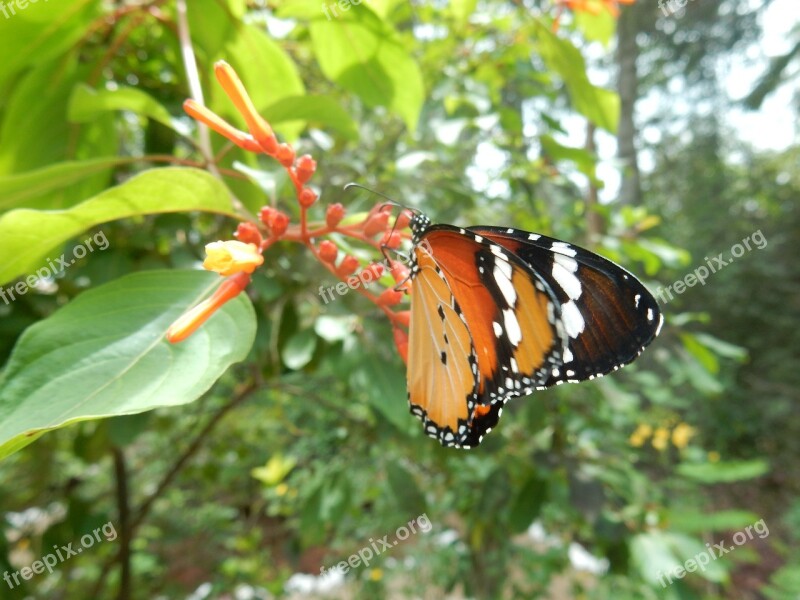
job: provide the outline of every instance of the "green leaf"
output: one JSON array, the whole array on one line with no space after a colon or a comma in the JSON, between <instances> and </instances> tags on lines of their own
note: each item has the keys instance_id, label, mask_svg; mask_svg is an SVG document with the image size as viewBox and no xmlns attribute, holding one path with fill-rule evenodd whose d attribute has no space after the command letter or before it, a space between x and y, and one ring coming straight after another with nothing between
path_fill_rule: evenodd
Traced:
<instances>
[{"instance_id":1,"label":"green leaf","mask_svg":"<svg viewBox=\"0 0 800 600\"><path fill-rule=\"evenodd\" d=\"M105 113L91 122L77 126L69 123L67 116L67 105L74 86L81 83L89 73L90 65L79 62L74 56L57 61L42 63L19 79L7 100L0 129L0 175L7 175L39 169L61 162L114 156L119 151L118 138L114 115ZM65 196L64 204L70 204L98 193L109 185L109 171L102 171L62 190L61 194Z\"/></svg>"},{"instance_id":2,"label":"green leaf","mask_svg":"<svg viewBox=\"0 0 800 600\"><path fill-rule=\"evenodd\" d=\"M523 533L539 515L546 497L547 487L547 480L532 475L522 487L512 504L509 516L509 524L513 533Z\"/></svg>"},{"instance_id":3,"label":"green leaf","mask_svg":"<svg viewBox=\"0 0 800 600\"><path fill-rule=\"evenodd\" d=\"M136 159L121 157L109 157L78 161L64 162L27 172L0 177L0 211L17 207L38 208L63 208L65 199L63 190L97 174L109 172L114 166L131 162Z\"/></svg>"},{"instance_id":4,"label":"green leaf","mask_svg":"<svg viewBox=\"0 0 800 600\"><path fill-rule=\"evenodd\" d=\"M719 373L719 362L714 354L703 345L696 340L695 336L689 333L681 333L680 336L686 350L690 354L710 373L715 374Z\"/></svg>"},{"instance_id":5,"label":"green leaf","mask_svg":"<svg viewBox=\"0 0 800 600\"><path fill-rule=\"evenodd\" d=\"M693 335L697 341L715 353L720 356L742 362L747 359L748 353L747 349L724 341L705 333L698 333Z\"/></svg>"},{"instance_id":6,"label":"green leaf","mask_svg":"<svg viewBox=\"0 0 800 600\"><path fill-rule=\"evenodd\" d=\"M711 531L718 531L739 529L756 522L759 518L755 513L739 510L726 510L712 513L682 509L670 511L667 518L670 528L687 533L701 533Z\"/></svg>"},{"instance_id":7,"label":"green leaf","mask_svg":"<svg viewBox=\"0 0 800 600\"><path fill-rule=\"evenodd\" d=\"M427 509L426 498L419 488L415 479L411 473L397 462L390 462L387 467L387 477L393 500L401 514L413 517L424 514Z\"/></svg>"},{"instance_id":8,"label":"green leaf","mask_svg":"<svg viewBox=\"0 0 800 600\"><path fill-rule=\"evenodd\" d=\"M616 133L620 109L619 97L615 92L593 85L588 78L584 59L580 52L569 40L558 37L544 23L537 23L536 28L539 44L539 52L548 68L558 73L564 81L575 109L586 117L596 125L612 133Z\"/></svg>"},{"instance_id":9,"label":"green leaf","mask_svg":"<svg viewBox=\"0 0 800 600\"><path fill-rule=\"evenodd\" d=\"M385 363L387 362L372 354L364 356L360 362L358 367L351 372L350 383L354 389L364 390L373 409L402 431L408 431L411 423L417 420L410 415L406 393L406 383L401 370Z\"/></svg>"},{"instance_id":10,"label":"green leaf","mask_svg":"<svg viewBox=\"0 0 800 600\"><path fill-rule=\"evenodd\" d=\"M73 47L86 33L88 26L102 13L102 2L98 0L49 0L31 3L22 11L15 2L5 2L9 15L0 19L0 39L6 49L14 49L3 53L3 59L0 63L0 89L5 89L8 78L30 65L48 63L65 51Z\"/></svg>"},{"instance_id":11,"label":"green leaf","mask_svg":"<svg viewBox=\"0 0 800 600\"><path fill-rule=\"evenodd\" d=\"M334 98L327 96L293 96L281 100L266 109L263 115L270 123L274 124L298 121L316 125L323 129L332 129L338 131L347 139L355 140L359 138L357 124Z\"/></svg>"},{"instance_id":12,"label":"green leaf","mask_svg":"<svg viewBox=\"0 0 800 600\"><path fill-rule=\"evenodd\" d=\"M386 106L403 118L409 130L415 130L424 99L424 90L422 74L417 64L400 42L394 29L363 5L353 7L336 19L317 18L311 22L310 28L314 53L325 76L358 95L369 106Z\"/></svg>"},{"instance_id":13,"label":"green leaf","mask_svg":"<svg viewBox=\"0 0 800 600\"><path fill-rule=\"evenodd\" d=\"M195 169L171 167L146 171L123 184L105 191L67 210L57 211L45 211L26 209L13 210L0 217L0 253L5 259L0 266L0 284L21 275L31 273L51 251L71 238L101 223L137 215L198 210L235 216L227 191L223 184L206 172Z\"/></svg>"},{"instance_id":14,"label":"green leaf","mask_svg":"<svg viewBox=\"0 0 800 600\"><path fill-rule=\"evenodd\" d=\"M543 135L540 137L543 150L556 161L567 160L572 162L577 166L578 170L594 181L596 181L596 158L593 154L582 148L575 148L562 145L549 135Z\"/></svg>"},{"instance_id":15,"label":"green leaf","mask_svg":"<svg viewBox=\"0 0 800 600\"><path fill-rule=\"evenodd\" d=\"M295 334L291 337L283 348L281 354L284 364L289 368L293 370L299 370L306 366L312 359L317 343L317 338L313 330L307 329Z\"/></svg>"},{"instance_id":16,"label":"green leaf","mask_svg":"<svg viewBox=\"0 0 800 600\"><path fill-rule=\"evenodd\" d=\"M602 10L596 14L585 11L575 11L575 23L579 30L582 31L587 40L599 42L605 46L608 47L613 37L616 27L616 20L610 11Z\"/></svg>"},{"instance_id":17,"label":"green leaf","mask_svg":"<svg viewBox=\"0 0 800 600\"><path fill-rule=\"evenodd\" d=\"M84 84L80 84L75 87L70 97L67 112L67 116L70 122L81 123L91 122L103 113L113 111L131 111L141 116L153 119L181 134L188 134L188 128L170 115L169 111L154 98L139 88L122 87L112 90L96 90Z\"/></svg>"},{"instance_id":18,"label":"green leaf","mask_svg":"<svg viewBox=\"0 0 800 600\"><path fill-rule=\"evenodd\" d=\"M693 464L684 463L678 466L676 470L679 475L705 484L724 483L747 480L762 476L770 470L767 461L757 460Z\"/></svg>"},{"instance_id":19,"label":"green leaf","mask_svg":"<svg viewBox=\"0 0 800 600\"><path fill-rule=\"evenodd\" d=\"M233 364L245 358L255 338L255 313L245 293L229 302L193 335L181 344L169 344L164 336L168 327L186 310L211 293L221 282L218 275L201 271L151 271L129 275L84 293L49 317L28 328L16 344L0 383L0 459L20 449L47 431L80 421L111 416L135 414L161 407L182 405L196 400Z\"/></svg>"}]
</instances>

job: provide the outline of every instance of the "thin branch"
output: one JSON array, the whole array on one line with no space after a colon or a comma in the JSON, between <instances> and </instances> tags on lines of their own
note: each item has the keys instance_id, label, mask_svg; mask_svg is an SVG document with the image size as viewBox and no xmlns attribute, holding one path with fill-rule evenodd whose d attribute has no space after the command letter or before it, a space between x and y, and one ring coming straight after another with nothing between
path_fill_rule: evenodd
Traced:
<instances>
[{"instance_id":1,"label":"thin branch","mask_svg":"<svg viewBox=\"0 0 800 600\"><path fill-rule=\"evenodd\" d=\"M118 507L119 549L116 557L121 569L119 591L116 600L131 600L131 555L130 550L131 536L128 488L128 482L124 451L116 445L113 449L113 454L116 483L116 494Z\"/></svg>"},{"instance_id":2,"label":"thin branch","mask_svg":"<svg viewBox=\"0 0 800 600\"><path fill-rule=\"evenodd\" d=\"M134 518L130 521L130 511L125 515L129 525L122 531L127 532L128 538L127 545L122 547L110 560L105 563L89 597L93 598L100 597L107 578L113 566L118 562L123 564L122 582L124 582L125 573L122 558L123 552L129 551L130 542L134 538L136 531L149 513L154 503L174 480L190 459L201 447L216 426L227 413L247 399L258 387L255 383L250 383L242 389L230 400L213 414L205 425L163 478L152 495L148 497L139 508ZM115 466L117 458L115 454Z\"/></svg>"}]
</instances>

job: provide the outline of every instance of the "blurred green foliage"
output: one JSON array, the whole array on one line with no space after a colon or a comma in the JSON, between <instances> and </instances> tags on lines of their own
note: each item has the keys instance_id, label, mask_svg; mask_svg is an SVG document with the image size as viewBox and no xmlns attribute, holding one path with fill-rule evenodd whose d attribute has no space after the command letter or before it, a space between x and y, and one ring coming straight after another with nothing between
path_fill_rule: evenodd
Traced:
<instances>
[{"instance_id":1,"label":"blurred green foliage","mask_svg":"<svg viewBox=\"0 0 800 600\"><path fill-rule=\"evenodd\" d=\"M428 212L437 222L512 225L588 245L645 278L654 291L682 279L697 266L760 229L769 242L667 303L664 333L637 362L610 377L542 392L510 403L500 428L470 453L446 450L425 436L407 408L404 371L382 313L353 293L324 305L316 292L331 276L296 244L272 247L248 291L255 317L241 299L241 320L204 333L222 355L256 335L245 361L232 367L204 394L187 380L209 355L188 353L168 398L125 387L88 420L36 438L61 404L81 395L80 368L105 369L89 352L48 360L48 350L81 337L80 330L55 328L64 305L91 320L90 301L126 285L124 276L188 279L183 270L198 267L205 242L230 238L236 222L225 194L230 191L253 213L266 203L297 211L283 169L211 135L224 186L204 173L195 126L179 108L189 94L175 2L153 0L144 3L48 0L0 21L5 57L0 63L0 276L6 288L99 230L107 236L110 248L81 258L58 278L0 306L0 416L16 435L0 441L9 457L1 463L0 573L13 572L111 520L121 535L11 589L0 580L0 597L74 598L233 597L234 591L263 598L287 594L287 582L296 572L317 575L424 513L433 525L347 574L333 597L709 598L796 598L800 592L797 557L800 517L797 340L799 149L772 154L747 148L716 119L689 118L684 129L642 149L653 157L641 205L599 204L590 198L600 185L594 148L567 141L576 126L606 135L615 133L621 98L595 83L590 69L605 68L615 23L609 14L565 13L554 33L550 3L459 0L439 4L367 0L329 19L316 1L193 0L187 4L191 47L209 107L243 127L211 76L214 60L225 59L238 70L258 109L298 151L314 155L323 203L342 202L351 213L371 207L375 198L341 189L354 180ZM735 20L727 0L717 12L697 14L696 26L708 34L700 57L653 26L659 15L651 10L642 31L656 68L643 76L641 93L663 91L677 64L705 95L718 93L694 68L734 47L725 36L754 37L750 13ZM661 576L763 518L770 531L664 588ZM141 323L103 315L107 328L139 330ZM738 26L715 32L708 23L723 14ZM142 303L177 292L164 284ZM40 389L76 372L63 389Z\"/></svg>"}]
</instances>

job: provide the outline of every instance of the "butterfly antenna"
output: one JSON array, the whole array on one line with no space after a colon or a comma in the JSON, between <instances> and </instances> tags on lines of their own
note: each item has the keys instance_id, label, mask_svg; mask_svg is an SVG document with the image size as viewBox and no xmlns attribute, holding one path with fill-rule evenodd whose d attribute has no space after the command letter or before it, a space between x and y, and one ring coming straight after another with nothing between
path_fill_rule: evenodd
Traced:
<instances>
[{"instance_id":1,"label":"butterfly antenna","mask_svg":"<svg viewBox=\"0 0 800 600\"><path fill-rule=\"evenodd\" d=\"M402 204L394 200L388 196L376 190L367 187L357 183L352 182L345 185L344 188L345 191L351 188L359 188L371 193L378 195L386 199L387 203L410 211L415 214L419 213L419 210Z\"/></svg>"}]
</instances>

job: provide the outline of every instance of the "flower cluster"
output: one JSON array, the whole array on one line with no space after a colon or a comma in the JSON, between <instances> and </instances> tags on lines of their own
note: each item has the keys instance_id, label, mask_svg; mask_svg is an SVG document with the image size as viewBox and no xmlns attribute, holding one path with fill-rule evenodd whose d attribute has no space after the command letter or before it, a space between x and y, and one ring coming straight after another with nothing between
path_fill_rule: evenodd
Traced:
<instances>
[{"instance_id":1,"label":"flower cluster","mask_svg":"<svg viewBox=\"0 0 800 600\"><path fill-rule=\"evenodd\" d=\"M561 15L565 8L577 13L584 13L594 15L599 15L605 12L609 13L615 18L619 17L620 11L619 4L633 4L636 0L554 0L558 7L553 25L554 30L558 30Z\"/></svg>"},{"instance_id":2,"label":"flower cluster","mask_svg":"<svg viewBox=\"0 0 800 600\"><path fill-rule=\"evenodd\" d=\"M687 447L690 439L694 436L695 432L694 428L685 423L681 422L670 431L667 426L659 426L655 429L650 425L642 422L631 435L628 442L634 447L642 447L648 439L656 450L663 451L667 449L670 439L675 447L679 449L683 449Z\"/></svg>"},{"instance_id":3,"label":"flower cluster","mask_svg":"<svg viewBox=\"0 0 800 600\"><path fill-rule=\"evenodd\" d=\"M377 295L365 288L363 281L376 281L384 275L384 264L378 263L363 265L354 255L342 253L334 241L322 238L334 234L348 237L380 251L399 248L407 234L401 231L408 226L410 215L403 210L396 219L392 219L392 210L385 204L376 204L363 218L344 224L346 209L339 203L328 205L323 223L309 223L308 211L318 201L318 193L308 185L317 168L317 163L309 154L297 157L291 145L279 142L267 121L258 114L245 88L233 68L221 61L215 65L215 73L219 83L245 121L249 132L238 130L205 107L190 99L184 103L184 111L245 150L266 155L279 162L286 172L293 185L300 212L299 223L293 224L289 216L277 208L265 206L261 209L256 222L244 221L238 225L234 240L219 241L207 244L204 268L218 273L226 278L212 296L182 315L168 330L167 339L173 344L186 339L226 302L241 293L250 282L250 276L264 261L263 253L277 241L289 241L303 244L329 272L372 302L384 312L393 326L395 342L403 359L407 358L409 311L392 309L403 300L403 294L393 287L408 279L408 270L402 262L387 260L391 281L387 276L388 287Z\"/></svg>"}]
</instances>

